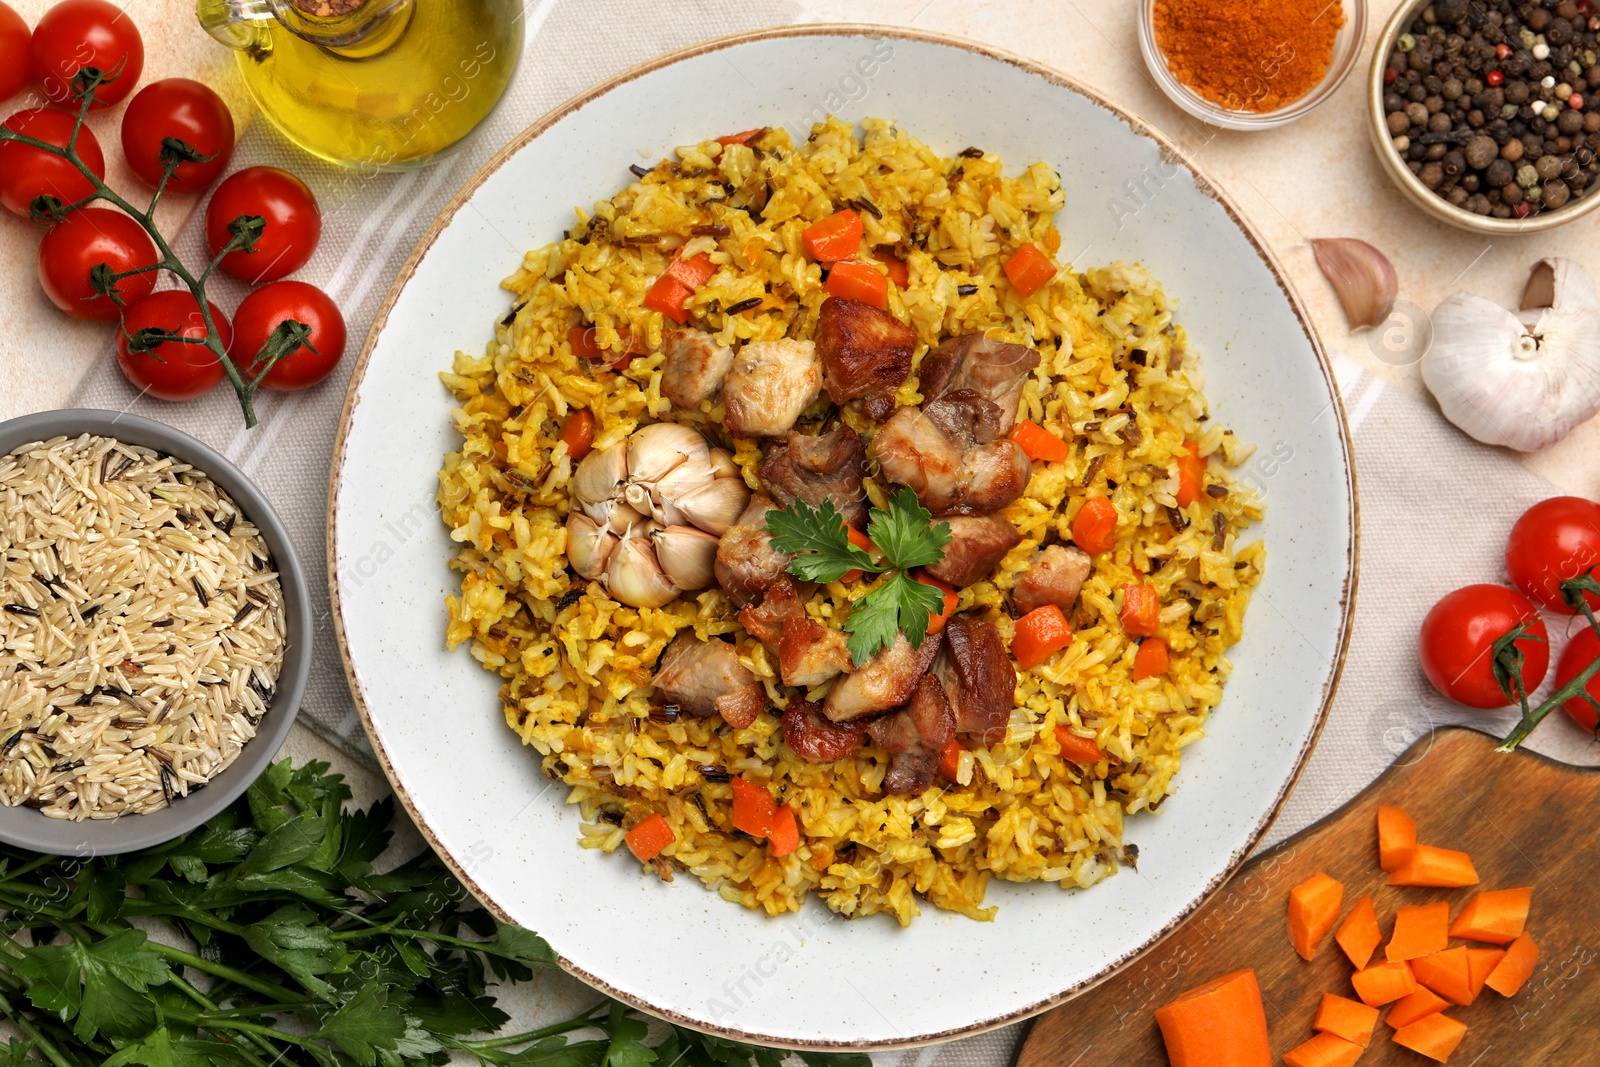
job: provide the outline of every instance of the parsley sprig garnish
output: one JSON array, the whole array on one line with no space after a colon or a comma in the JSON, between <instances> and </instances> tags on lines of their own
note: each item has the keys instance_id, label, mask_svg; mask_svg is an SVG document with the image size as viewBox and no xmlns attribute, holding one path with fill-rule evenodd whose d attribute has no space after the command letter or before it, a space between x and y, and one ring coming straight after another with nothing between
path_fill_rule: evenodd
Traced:
<instances>
[{"instance_id":1,"label":"parsley sprig garnish","mask_svg":"<svg viewBox=\"0 0 1600 1067\"><path fill-rule=\"evenodd\" d=\"M888 510L871 508L867 535L886 560L877 564L867 552L849 541L847 525L830 500L817 509L797 499L785 509L769 511L766 524L777 550L796 555L787 570L805 581L834 582L852 570L888 576L856 603L843 627L850 635L847 644L854 663L859 666L879 650L891 646L899 633L904 633L914 648L921 648L931 618L942 609L942 592L909 576L908 570L939 563L951 538L948 522L934 523L930 512L922 506L911 489L902 487L890 497Z\"/></svg>"}]
</instances>

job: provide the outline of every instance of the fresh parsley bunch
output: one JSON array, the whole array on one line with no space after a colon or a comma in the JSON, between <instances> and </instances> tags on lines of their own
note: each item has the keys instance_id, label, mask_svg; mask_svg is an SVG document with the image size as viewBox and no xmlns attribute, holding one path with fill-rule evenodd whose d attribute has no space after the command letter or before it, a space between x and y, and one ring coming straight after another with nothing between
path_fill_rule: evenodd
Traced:
<instances>
[{"instance_id":1,"label":"fresh parsley bunch","mask_svg":"<svg viewBox=\"0 0 1600 1067\"><path fill-rule=\"evenodd\" d=\"M286 761L273 765L239 801L202 828L163 846L123 856L84 860L0 851L0 1007L19 1034L0 1047L0 1064L66 1067L264 1067L286 1063L314 1067L410 1067L461 1058L504 1067L750 1067L776 1067L790 1054L738 1045L672 1027L652 1044L648 1022L623 1005L606 999L572 1019L527 1032L493 1036L509 1019L489 995L489 977L518 982L557 964L548 944L525 928L500 924L471 901L431 851L377 874L390 840L391 800L348 812L349 789L323 762L293 767ZM867 1067L866 1056L807 1055L806 1063Z\"/></svg>"},{"instance_id":2,"label":"fresh parsley bunch","mask_svg":"<svg viewBox=\"0 0 1600 1067\"><path fill-rule=\"evenodd\" d=\"M934 523L911 489L902 487L889 498L889 510L871 508L867 536L885 558L886 564L876 564L866 551L849 541L849 529L831 501L825 500L819 510L797 499L785 509L769 511L766 524L776 550L795 554L788 571L806 581L831 582L856 569L864 573L887 573L887 577L855 604L844 625L853 662L858 667L879 650L892 645L898 633L904 633L914 648L921 648L931 618L942 610L943 594L937 587L913 579L907 571L939 562L952 538L948 522Z\"/></svg>"}]
</instances>

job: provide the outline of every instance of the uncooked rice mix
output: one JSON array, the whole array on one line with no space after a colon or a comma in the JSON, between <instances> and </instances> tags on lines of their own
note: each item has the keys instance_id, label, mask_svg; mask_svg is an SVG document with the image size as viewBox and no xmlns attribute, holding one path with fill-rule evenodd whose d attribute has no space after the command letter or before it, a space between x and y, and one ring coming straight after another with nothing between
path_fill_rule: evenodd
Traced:
<instances>
[{"instance_id":1,"label":"uncooked rice mix","mask_svg":"<svg viewBox=\"0 0 1600 1067\"><path fill-rule=\"evenodd\" d=\"M886 912L907 925L925 902L981 920L990 877L1086 888L1137 860L1124 835L1128 815L1155 812L1172 790L1183 747L1200 739L1231 668L1225 651L1240 639L1247 600L1264 567L1264 546L1244 529L1262 515L1256 495L1229 475L1253 448L1208 418L1200 362L1157 281L1138 264L1071 265L1024 298L1002 266L1025 243L1059 253L1054 217L1071 194L1044 162L1006 177L999 157L972 148L946 159L891 122L867 120L861 132L834 118L796 147L781 128L764 130L744 142L689 145L577 219L561 240L530 252L506 283L515 303L482 356L458 352L443 381L456 397L461 449L445 457L437 500L458 549L459 594L449 596L447 640L501 676L505 721L583 814L582 845L612 853L644 819L662 816L674 840L646 865L665 878L686 871L730 901L775 914L795 910L812 894L847 918ZM835 763L805 761L784 741L780 710L809 693L783 684L778 658L740 623L737 604L716 583L657 607L630 607L575 573L567 553L575 464L557 433L572 410L592 412L597 452L660 420L690 426L729 454L750 491L763 490L757 469L776 443L730 435L721 394L683 410L663 395L663 342L675 325L644 306L645 294L672 262L706 253L715 271L692 292L689 323L726 347L813 338L826 299L823 268L803 252L802 230L850 204L864 223L863 248L899 257L907 277L889 288L887 312L916 332L911 371L891 398L898 405L924 404L916 369L944 339L978 333L1036 351L1016 412L1067 442L1065 460L1033 463L1023 493L999 511L1022 538L985 577L959 590L959 616L994 626L1009 649L1016 624L1015 587L1043 545L1071 545L1072 520L1090 496L1108 497L1119 513L1114 549L1099 554L1070 611L1071 645L1018 677L1009 725L962 748L953 775L914 793L885 792L890 755L873 739ZM763 688L765 709L744 727L667 708L651 683L667 647L680 632L730 644ZM801 843L784 854L730 824L734 777L760 785L797 815ZM1154 587L1171 665L1162 676L1132 680L1138 644L1118 621L1128 583ZM874 582L868 577L803 588L805 616L835 630ZM800 417L801 432L843 423L869 442L883 428L852 405L834 408L825 392ZM1179 460L1187 442L1208 459L1206 492L1179 509ZM1105 758L1087 764L1063 757L1056 728L1097 744ZM892 489L873 463L863 484L871 505L883 508ZM605 358L573 349L575 326Z\"/></svg>"}]
</instances>

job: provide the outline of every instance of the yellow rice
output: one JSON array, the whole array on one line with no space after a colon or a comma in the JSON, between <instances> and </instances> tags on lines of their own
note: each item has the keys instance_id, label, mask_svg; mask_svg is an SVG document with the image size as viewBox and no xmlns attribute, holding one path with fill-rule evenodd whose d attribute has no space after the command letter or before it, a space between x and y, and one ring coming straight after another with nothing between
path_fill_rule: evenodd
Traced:
<instances>
[{"instance_id":1,"label":"yellow rice","mask_svg":"<svg viewBox=\"0 0 1600 1067\"><path fill-rule=\"evenodd\" d=\"M1207 421L1199 361L1156 281L1138 265L1066 269L1026 300L1006 281L1000 265L1025 241L1059 252L1053 217L1065 200L1057 175L1041 162L1010 178L994 154L942 158L891 122L867 120L863 135L831 119L795 150L782 130L768 130L747 145L693 144L588 213L558 242L531 252L506 283L517 308L481 357L459 352L443 380L457 399L462 449L445 457L437 500L458 549L459 595L448 597L448 638L501 676L504 718L583 813L582 845L612 853L637 821L660 812L678 837L651 865L664 877L685 869L729 900L776 914L797 909L812 892L847 918L886 911L907 925L924 901L982 920L989 877L1087 888L1134 858L1123 842L1125 816L1157 809L1218 699L1264 557L1262 543L1236 544L1242 527L1261 516L1259 501L1226 474L1251 448ZM1025 536L991 577L962 591L960 609L996 623L1009 645L1014 625L1006 594L1046 535L1069 541L1071 520L1090 493L1110 496L1121 514L1116 550L1099 556L1071 617L1076 640L1058 656L1018 675L1017 704L1005 741L963 756L958 779L903 798L880 792L888 757L873 745L834 765L807 764L785 747L775 712L738 731L715 719L651 720L651 670L677 631L734 636L743 663L764 681L775 709L788 702L771 655L739 626L731 602L715 587L654 610L625 607L566 570L564 525L574 464L556 437L559 421L577 406L594 413L598 448L669 414L732 449L753 489L760 448L723 433L720 400L677 413L660 393L662 315L642 309L643 295L674 253L708 252L718 271L693 299L694 321L726 344L811 335L825 294L819 266L802 255L801 230L853 200L871 202L883 218L862 210L867 247L894 247L909 265L909 287L891 287L889 310L916 328L921 356L946 337L976 331L1037 348L1043 360L1025 387L1022 414L1070 442L1066 461L1036 465L1027 493L1003 512ZM730 827L731 787L698 769L706 766L766 784L799 814L803 843L785 858ZM1117 622L1123 583L1150 582L1162 596L1161 632L1173 652L1168 675L1132 682L1135 647ZM1190 440L1212 459L1207 479L1227 495L1201 494L1175 532L1176 454ZM593 323L598 344L621 352L623 329L646 351L617 375L571 352L568 328ZM870 582L821 587L806 606L810 617L837 626ZM1096 740L1108 759L1090 767L1060 758L1056 726ZM731 206L761 195L771 189L759 221ZM761 309L729 317L719 309L762 297ZM691 226L726 225L729 235L690 237ZM919 401L914 372L898 400ZM869 479L869 496L882 507L885 488ZM867 436L873 425L846 415Z\"/></svg>"}]
</instances>

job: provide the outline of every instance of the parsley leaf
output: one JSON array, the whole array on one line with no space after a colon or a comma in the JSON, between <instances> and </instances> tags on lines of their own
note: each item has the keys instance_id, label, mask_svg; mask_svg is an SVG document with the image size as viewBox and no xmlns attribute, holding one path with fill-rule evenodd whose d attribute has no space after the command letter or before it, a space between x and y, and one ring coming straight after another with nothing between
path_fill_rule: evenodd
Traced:
<instances>
[{"instance_id":1,"label":"parsley leaf","mask_svg":"<svg viewBox=\"0 0 1600 1067\"><path fill-rule=\"evenodd\" d=\"M28 997L37 1007L54 1013L64 1021L75 1019L73 1033L85 1042L99 1033L115 1036L133 1036L154 1019L151 999L144 995L151 986L163 984L172 977L166 962L146 944L145 932L130 928L98 941L73 940L65 945L38 945L20 950L22 955L11 964L17 974L29 980Z\"/></svg>"},{"instance_id":2,"label":"parsley leaf","mask_svg":"<svg viewBox=\"0 0 1600 1067\"><path fill-rule=\"evenodd\" d=\"M921 648L931 617L942 609L942 594L938 589L913 579L903 571L897 571L856 603L843 628L851 635L846 644L856 666L860 666L877 651L893 644L897 635L903 632L914 648Z\"/></svg>"},{"instance_id":3,"label":"parsley leaf","mask_svg":"<svg viewBox=\"0 0 1600 1067\"><path fill-rule=\"evenodd\" d=\"M322 1026L313 1036L330 1040L360 1067L370 1067L377 1062L377 1054L380 1049L393 1049L406 1032L406 1020L388 1001L388 991L375 985L366 985L336 1010L322 1019Z\"/></svg>"},{"instance_id":4,"label":"parsley leaf","mask_svg":"<svg viewBox=\"0 0 1600 1067\"><path fill-rule=\"evenodd\" d=\"M833 582L851 570L875 573L884 569L873 562L864 550L849 542L847 526L831 500L825 500L818 510L803 501L795 500L787 509L768 511L766 528L773 536L772 544L778 551L797 554L788 570L806 581Z\"/></svg>"},{"instance_id":5,"label":"parsley leaf","mask_svg":"<svg viewBox=\"0 0 1600 1067\"><path fill-rule=\"evenodd\" d=\"M889 511L874 508L870 511L868 536L893 566L903 571L937 563L943 558L945 547L952 541L949 522L932 523L932 514L923 507L911 489L903 487L892 494Z\"/></svg>"}]
</instances>

